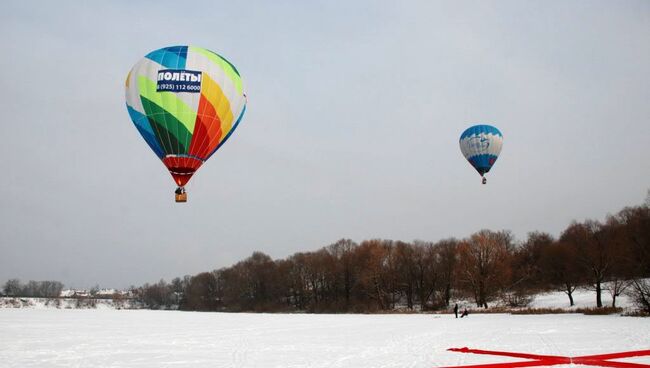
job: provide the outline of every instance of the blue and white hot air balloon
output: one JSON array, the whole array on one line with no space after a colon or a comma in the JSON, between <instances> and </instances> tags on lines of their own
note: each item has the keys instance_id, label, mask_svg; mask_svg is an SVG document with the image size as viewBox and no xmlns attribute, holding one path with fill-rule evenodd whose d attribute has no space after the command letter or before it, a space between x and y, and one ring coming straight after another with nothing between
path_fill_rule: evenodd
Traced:
<instances>
[{"instance_id":1,"label":"blue and white hot air balloon","mask_svg":"<svg viewBox=\"0 0 650 368\"><path fill-rule=\"evenodd\" d=\"M495 127L488 125L475 125L465 130L462 134L459 141L461 151L465 157L483 178L481 183L486 184L486 179L484 176L492 167L496 161L501 151L503 139L502 133Z\"/></svg>"}]
</instances>

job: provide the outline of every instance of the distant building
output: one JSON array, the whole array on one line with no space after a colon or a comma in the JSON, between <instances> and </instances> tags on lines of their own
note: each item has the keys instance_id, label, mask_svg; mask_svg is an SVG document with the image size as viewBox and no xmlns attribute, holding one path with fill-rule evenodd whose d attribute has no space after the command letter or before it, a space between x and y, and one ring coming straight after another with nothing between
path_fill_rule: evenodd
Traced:
<instances>
[{"instance_id":1,"label":"distant building","mask_svg":"<svg viewBox=\"0 0 650 368\"><path fill-rule=\"evenodd\" d=\"M130 291L126 291L114 289L110 289L106 288L97 290L94 294L87 290L83 289L70 289L62 290L59 296L63 298L87 298L91 297L100 298L113 298L116 294L124 297L128 298L132 296Z\"/></svg>"}]
</instances>

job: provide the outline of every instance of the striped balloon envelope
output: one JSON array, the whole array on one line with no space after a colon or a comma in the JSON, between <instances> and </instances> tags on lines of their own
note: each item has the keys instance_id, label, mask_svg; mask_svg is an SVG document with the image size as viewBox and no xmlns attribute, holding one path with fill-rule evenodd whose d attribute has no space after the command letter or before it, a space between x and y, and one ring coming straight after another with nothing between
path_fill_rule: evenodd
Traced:
<instances>
[{"instance_id":1,"label":"striped balloon envelope","mask_svg":"<svg viewBox=\"0 0 650 368\"><path fill-rule=\"evenodd\" d=\"M135 126L148 145L168 169L177 185L182 189L196 171L225 143L241 121L246 108L246 96L244 92L240 75L236 67L223 57L206 49L193 46L174 46L159 49L151 52L135 64L126 78L126 101L128 112Z\"/></svg>"},{"instance_id":2,"label":"striped balloon envelope","mask_svg":"<svg viewBox=\"0 0 650 368\"><path fill-rule=\"evenodd\" d=\"M502 149L503 138L502 134L497 128L490 125L476 125L467 129L462 133L459 141L461 152L469 162L478 172L483 178L483 185L486 181L484 176L492 167L496 161Z\"/></svg>"}]
</instances>

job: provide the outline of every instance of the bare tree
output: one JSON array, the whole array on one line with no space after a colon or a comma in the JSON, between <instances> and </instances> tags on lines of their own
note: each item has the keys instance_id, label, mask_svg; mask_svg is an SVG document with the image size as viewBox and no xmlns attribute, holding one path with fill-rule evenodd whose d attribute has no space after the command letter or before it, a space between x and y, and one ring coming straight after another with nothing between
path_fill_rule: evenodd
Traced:
<instances>
[{"instance_id":1,"label":"bare tree","mask_svg":"<svg viewBox=\"0 0 650 368\"><path fill-rule=\"evenodd\" d=\"M544 252L549 246L555 242L554 238L550 234L542 232L530 232L527 239L515 253L513 263L513 284L520 285L525 288L539 288L544 282L542 276L543 271L541 262Z\"/></svg>"},{"instance_id":2,"label":"bare tree","mask_svg":"<svg viewBox=\"0 0 650 368\"><path fill-rule=\"evenodd\" d=\"M510 258L509 249L511 246L511 236L502 232L495 232L487 230L481 230L462 242L459 247L460 261L459 267L461 280L473 293L477 306L487 308L488 302L509 276L509 266Z\"/></svg>"},{"instance_id":3,"label":"bare tree","mask_svg":"<svg viewBox=\"0 0 650 368\"><path fill-rule=\"evenodd\" d=\"M203 272L191 278L190 283L186 291L185 303L181 305L181 309L189 310L206 311L216 310L217 306L217 281L215 275L210 272Z\"/></svg>"},{"instance_id":4,"label":"bare tree","mask_svg":"<svg viewBox=\"0 0 650 368\"><path fill-rule=\"evenodd\" d=\"M628 255L631 262L634 266L633 272L635 277L642 278L650 276L650 206L646 205L635 207L627 207L620 211L616 216L617 221L623 226L624 239L628 247Z\"/></svg>"},{"instance_id":5,"label":"bare tree","mask_svg":"<svg viewBox=\"0 0 650 368\"><path fill-rule=\"evenodd\" d=\"M400 293L406 296L407 308L413 310L416 287L416 263L415 248L410 244L404 242L398 241L395 247L395 281Z\"/></svg>"},{"instance_id":6,"label":"bare tree","mask_svg":"<svg viewBox=\"0 0 650 368\"><path fill-rule=\"evenodd\" d=\"M649 189L644 206L630 207L625 208L616 215L617 219L623 226L624 235L628 249L628 261L629 269L632 273L632 283L629 292L639 310L650 313L650 280L647 278L650 277L650 191Z\"/></svg>"},{"instance_id":7,"label":"bare tree","mask_svg":"<svg viewBox=\"0 0 650 368\"><path fill-rule=\"evenodd\" d=\"M342 239L327 247L327 251L332 257L334 262L332 264L334 268L332 271L334 275L334 285L337 295L342 294L344 302L343 310L348 311L351 306L353 291L357 282L357 274L353 266L354 262L354 252L358 244L349 239Z\"/></svg>"},{"instance_id":8,"label":"bare tree","mask_svg":"<svg viewBox=\"0 0 650 368\"><path fill-rule=\"evenodd\" d=\"M8 296L21 296L22 291L23 287L19 279L9 279L5 284L3 290L4 294Z\"/></svg>"},{"instance_id":9,"label":"bare tree","mask_svg":"<svg viewBox=\"0 0 650 368\"><path fill-rule=\"evenodd\" d=\"M629 293L638 309L646 313L646 314L650 314L650 280L646 279L633 279L632 282L632 286Z\"/></svg>"},{"instance_id":10,"label":"bare tree","mask_svg":"<svg viewBox=\"0 0 650 368\"><path fill-rule=\"evenodd\" d=\"M173 300L174 304L180 304L184 297L191 278L190 276L186 276L182 279L179 277L174 278L171 282L170 285L171 292L173 293Z\"/></svg>"},{"instance_id":11,"label":"bare tree","mask_svg":"<svg viewBox=\"0 0 650 368\"><path fill-rule=\"evenodd\" d=\"M394 264L392 261L392 248L389 241L375 239L362 242L357 249L357 266L361 270L360 277L360 292L362 295L362 299L366 301L366 310L374 310L372 309L387 310L391 309L394 305L395 299L393 294L394 290L394 275L391 268Z\"/></svg>"},{"instance_id":12,"label":"bare tree","mask_svg":"<svg viewBox=\"0 0 650 368\"><path fill-rule=\"evenodd\" d=\"M585 269L590 276L592 286L596 292L596 303L598 308L602 307L602 290L603 282L606 280L610 273L614 257L613 248L604 238L601 228L601 224L596 221L587 221L583 224L574 222L562 233L560 240L571 244L577 249L577 256L581 266Z\"/></svg>"},{"instance_id":13,"label":"bare tree","mask_svg":"<svg viewBox=\"0 0 650 368\"><path fill-rule=\"evenodd\" d=\"M64 286L61 282L57 281L42 281L40 285L40 293L39 291L40 296L50 298L59 297Z\"/></svg>"},{"instance_id":14,"label":"bare tree","mask_svg":"<svg viewBox=\"0 0 650 368\"><path fill-rule=\"evenodd\" d=\"M458 256L458 251L459 241L453 238L438 241L434 246L436 263L439 270L440 279L439 284L442 290L443 300L446 307L450 306L451 292L455 282L455 275L457 271L459 254Z\"/></svg>"},{"instance_id":15,"label":"bare tree","mask_svg":"<svg viewBox=\"0 0 650 368\"><path fill-rule=\"evenodd\" d=\"M440 275L439 265L437 257L438 255L434 247L433 243L429 242L416 241L413 245L414 249L415 275L415 283L416 293L420 306L420 310L425 310L436 289L439 285Z\"/></svg>"},{"instance_id":16,"label":"bare tree","mask_svg":"<svg viewBox=\"0 0 650 368\"><path fill-rule=\"evenodd\" d=\"M311 298L311 292L307 286L308 282L306 254L304 253L296 253L287 260L288 264L287 284L290 301L295 309L299 310L307 310Z\"/></svg>"},{"instance_id":17,"label":"bare tree","mask_svg":"<svg viewBox=\"0 0 650 368\"><path fill-rule=\"evenodd\" d=\"M90 293L91 297L95 297L98 293L100 289L99 285L95 284L97 285L93 286L90 290Z\"/></svg>"},{"instance_id":18,"label":"bare tree","mask_svg":"<svg viewBox=\"0 0 650 368\"><path fill-rule=\"evenodd\" d=\"M577 266L577 248L570 243L557 241L544 248L540 261L542 272L542 278L546 284L565 293L569 297L570 306L574 306L573 293L576 289L584 280L584 274Z\"/></svg>"}]
</instances>

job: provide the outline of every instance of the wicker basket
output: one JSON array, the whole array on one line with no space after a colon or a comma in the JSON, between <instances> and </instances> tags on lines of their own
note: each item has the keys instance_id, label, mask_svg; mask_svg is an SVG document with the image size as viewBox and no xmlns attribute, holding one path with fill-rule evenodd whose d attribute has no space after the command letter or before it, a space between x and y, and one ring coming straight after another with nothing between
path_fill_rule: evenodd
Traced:
<instances>
[{"instance_id":1,"label":"wicker basket","mask_svg":"<svg viewBox=\"0 0 650 368\"><path fill-rule=\"evenodd\" d=\"M178 203L182 203L187 202L187 193L182 193L180 194L175 194L175 201Z\"/></svg>"}]
</instances>

